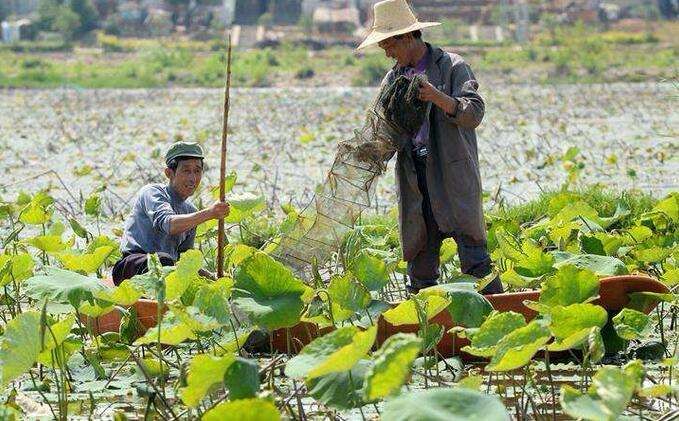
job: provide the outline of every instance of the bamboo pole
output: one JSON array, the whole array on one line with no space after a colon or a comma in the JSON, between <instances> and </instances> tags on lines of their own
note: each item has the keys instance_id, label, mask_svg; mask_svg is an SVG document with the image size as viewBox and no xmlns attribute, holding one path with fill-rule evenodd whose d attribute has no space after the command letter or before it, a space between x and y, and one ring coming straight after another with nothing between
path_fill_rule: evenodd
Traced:
<instances>
[{"instance_id":1,"label":"bamboo pole","mask_svg":"<svg viewBox=\"0 0 679 421\"><path fill-rule=\"evenodd\" d=\"M229 30L227 52L227 59L226 78L224 94L223 121L221 143L220 181L219 200L225 202L225 181L226 161L227 147L228 125L230 90L231 76L231 53L232 49L231 38L231 33ZM217 278L223 277L224 250L225 234L224 219L220 218L218 221Z\"/></svg>"}]
</instances>

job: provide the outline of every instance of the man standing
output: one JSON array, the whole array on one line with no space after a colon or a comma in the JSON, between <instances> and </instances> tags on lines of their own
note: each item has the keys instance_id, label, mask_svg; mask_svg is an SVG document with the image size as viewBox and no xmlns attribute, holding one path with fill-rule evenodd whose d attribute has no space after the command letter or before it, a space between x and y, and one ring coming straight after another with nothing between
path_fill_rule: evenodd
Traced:
<instances>
[{"instance_id":1,"label":"man standing","mask_svg":"<svg viewBox=\"0 0 679 421\"><path fill-rule=\"evenodd\" d=\"M457 243L462 272L481 279L491 273L491 261L486 246L486 232L482 206L480 177L475 129L481 122L484 112L484 101L477 91L478 85L469 65L457 54L448 53L423 41L421 29L440 24L436 22L419 22L405 0L385 0L374 4L374 23L369 34L357 49L376 44L396 63L383 79L383 86L390 84L400 75L411 77L416 74L425 74L427 81L420 85L419 99L431 103L425 121L408 146L398 151L396 167L397 188L399 199L399 220L403 257L408 263L409 291L415 293L421 289L437 284L439 276L439 255L441 243L444 238L452 237ZM487 294L503 292L501 282L497 277L481 291Z\"/></svg>"},{"instance_id":2,"label":"man standing","mask_svg":"<svg viewBox=\"0 0 679 421\"><path fill-rule=\"evenodd\" d=\"M200 211L187 199L197 191L203 172L203 151L199 143L176 142L167 150L165 158L166 165L165 172L169 184L149 184L141 188L137 195L131 214L126 220L121 245L122 258L114 265L112 277L116 286L123 281L148 270L148 254L157 253L161 264L168 266L174 265L182 252L193 248L197 226L207 220L224 218L229 212L229 203L217 202L206 209Z\"/></svg>"}]
</instances>

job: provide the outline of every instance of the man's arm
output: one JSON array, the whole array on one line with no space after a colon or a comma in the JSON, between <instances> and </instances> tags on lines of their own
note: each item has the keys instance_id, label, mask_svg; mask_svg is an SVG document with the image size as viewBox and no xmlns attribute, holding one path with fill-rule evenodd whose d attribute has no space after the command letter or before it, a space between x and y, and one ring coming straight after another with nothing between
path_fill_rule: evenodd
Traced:
<instances>
[{"instance_id":1,"label":"man's arm","mask_svg":"<svg viewBox=\"0 0 679 421\"><path fill-rule=\"evenodd\" d=\"M450 122L464 128L474 129L481 123L485 110L485 105L483 99L477 91L478 84L468 64L463 61L453 67L451 76L452 82L451 88L452 96L440 91L428 82L422 85L420 89L420 99L424 101L430 101L439 108L444 111L445 115Z\"/></svg>"},{"instance_id":2,"label":"man's arm","mask_svg":"<svg viewBox=\"0 0 679 421\"><path fill-rule=\"evenodd\" d=\"M178 215L176 214L169 217L169 234L174 235L182 233L196 227L202 223L212 219L221 219L228 215L229 211L229 204L225 202L216 202L210 206L210 207L193 213Z\"/></svg>"}]
</instances>

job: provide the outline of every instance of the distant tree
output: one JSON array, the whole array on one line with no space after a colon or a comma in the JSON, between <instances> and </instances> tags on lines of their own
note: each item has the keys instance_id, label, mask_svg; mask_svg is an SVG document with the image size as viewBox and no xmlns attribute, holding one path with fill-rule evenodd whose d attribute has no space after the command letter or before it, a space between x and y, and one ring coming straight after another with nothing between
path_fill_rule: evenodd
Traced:
<instances>
[{"instance_id":1,"label":"distant tree","mask_svg":"<svg viewBox=\"0 0 679 421\"><path fill-rule=\"evenodd\" d=\"M59 32L67 39L73 39L82 35L94 29L98 26L98 14L93 5L91 0L41 0L38 6L38 26L39 30L55 31Z\"/></svg>"},{"instance_id":2,"label":"distant tree","mask_svg":"<svg viewBox=\"0 0 679 421\"><path fill-rule=\"evenodd\" d=\"M80 16L66 5L59 6L58 12L55 18L52 29L57 31L63 35L65 39L70 40L74 39L79 32L81 25Z\"/></svg>"},{"instance_id":3,"label":"distant tree","mask_svg":"<svg viewBox=\"0 0 679 421\"><path fill-rule=\"evenodd\" d=\"M9 6L4 1L0 1L0 21L2 21L4 20L8 17L9 13Z\"/></svg>"},{"instance_id":4,"label":"distant tree","mask_svg":"<svg viewBox=\"0 0 679 421\"><path fill-rule=\"evenodd\" d=\"M79 26L76 32L77 34L82 35L98 27L98 14L91 0L69 0L69 5L71 10L79 16Z\"/></svg>"},{"instance_id":5,"label":"distant tree","mask_svg":"<svg viewBox=\"0 0 679 421\"><path fill-rule=\"evenodd\" d=\"M172 7L172 20L174 25L183 24L188 30L191 24L191 20L198 7L203 6L217 5L222 4L222 0L165 0L166 3Z\"/></svg>"}]
</instances>

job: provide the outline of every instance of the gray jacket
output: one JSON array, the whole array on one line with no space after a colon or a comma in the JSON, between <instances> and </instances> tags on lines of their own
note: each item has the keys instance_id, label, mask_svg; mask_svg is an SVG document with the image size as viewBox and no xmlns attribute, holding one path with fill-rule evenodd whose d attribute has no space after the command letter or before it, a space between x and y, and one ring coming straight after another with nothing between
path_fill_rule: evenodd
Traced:
<instances>
[{"instance_id":1,"label":"gray jacket","mask_svg":"<svg viewBox=\"0 0 679 421\"><path fill-rule=\"evenodd\" d=\"M430 151L426 165L426 177L433 213L440 230L445 234L457 233L468 245L486 245L486 232L482 207L481 188L475 128L480 124L484 114L484 101L477 91L478 85L469 65L457 54L449 53L427 44L431 55L426 71L426 76L432 85L458 101L458 106L454 115L449 115L434 105L429 113L430 129L428 147ZM397 152L396 172L400 233L404 261L412 260L423 247L426 240L426 229L422 211L422 196L419 190L414 164L409 147ZM390 83L394 78L394 68L386 75L383 83Z\"/></svg>"}]
</instances>

